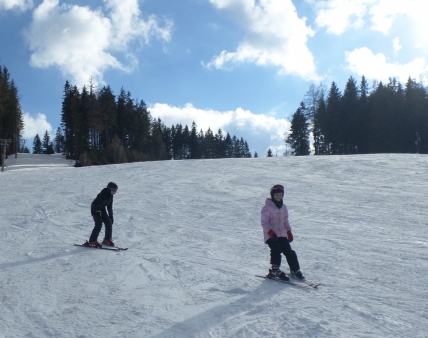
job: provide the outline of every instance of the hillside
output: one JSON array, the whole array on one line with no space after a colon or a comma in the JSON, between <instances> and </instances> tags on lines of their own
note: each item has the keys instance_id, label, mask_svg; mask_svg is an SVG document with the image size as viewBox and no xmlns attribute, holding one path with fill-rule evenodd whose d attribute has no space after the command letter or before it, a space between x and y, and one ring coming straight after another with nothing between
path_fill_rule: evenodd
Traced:
<instances>
[{"instance_id":1,"label":"hillside","mask_svg":"<svg viewBox=\"0 0 428 338\"><path fill-rule=\"evenodd\" d=\"M12 170L12 164L0 175L3 197L0 213L0 228L3 244L0 259L0 337L150 337L154 338L223 337L427 337L428 308L427 209L428 155L377 155L170 161L73 168L65 161L64 166L25 166L26 170ZM269 251L262 238L260 210L272 184L283 183L286 189L284 200L289 209L294 236L293 248L298 254L302 269L308 279L323 283L318 289L303 289L253 277L268 272ZM88 207L97 194L111 180L120 185L114 201L115 220L113 238L117 244L130 247L128 251L118 253L72 246L72 242L85 242L94 226Z\"/></svg>"}]
</instances>

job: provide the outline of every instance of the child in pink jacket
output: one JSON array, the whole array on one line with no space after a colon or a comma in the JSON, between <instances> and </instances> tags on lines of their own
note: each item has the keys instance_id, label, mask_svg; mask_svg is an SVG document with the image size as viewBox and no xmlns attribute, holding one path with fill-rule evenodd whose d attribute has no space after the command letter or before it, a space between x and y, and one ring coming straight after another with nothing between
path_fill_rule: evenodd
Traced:
<instances>
[{"instance_id":1,"label":"child in pink jacket","mask_svg":"<svg viewBox=\"0 0 428 338\"><path fill-rule=\"evenodd\" d=\"M289 223L288 216L288 211L286 206L283 202L284 191L284 187L278 184L273 186L270 191L271 198L267 198L264 206L261 211L261 226L263 227L264 239L265 243L270 247L270 262L272 267L269 271L268 277L276 279L289 280L288 276L280 270L281 262L281 253L285 256L290 269L290 275L300 279L305 279L301 271L296 252L291 248L290 244L293 240L292 230Z\"/></svg>"}]
</instances>

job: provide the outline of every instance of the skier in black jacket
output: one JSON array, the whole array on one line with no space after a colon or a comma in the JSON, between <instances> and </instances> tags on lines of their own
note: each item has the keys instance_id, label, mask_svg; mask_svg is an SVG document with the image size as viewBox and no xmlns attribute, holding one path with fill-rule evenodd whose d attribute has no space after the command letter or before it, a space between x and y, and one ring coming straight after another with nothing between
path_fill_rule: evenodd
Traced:
<instances>
[{"instance_id":1,"label":"skier in black jacket","mask_svg":"<svg viewBox=\"0 0 428 338\"><path fill-rule=\"evenodd\" d=\"M118 188L117 184L113 182L109 182L106 188L101 191L94 200L91 205L91 213L93 217L95 224L94 228L90 237L88 245L90 246L97 247L101 245L97 240L102 227L103 222L105 226L105 237L102 244L111 246L115 246L112 240L112 226L114 222L113 213L113 197L116 192Z\"/></svg>"}]
</instances>

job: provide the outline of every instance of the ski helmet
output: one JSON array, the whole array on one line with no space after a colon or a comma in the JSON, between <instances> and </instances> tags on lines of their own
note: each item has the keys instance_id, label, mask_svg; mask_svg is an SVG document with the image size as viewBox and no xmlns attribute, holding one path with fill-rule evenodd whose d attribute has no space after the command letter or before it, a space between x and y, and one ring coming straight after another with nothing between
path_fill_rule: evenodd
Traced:
<instances>
[{"instance_id":1,"label":"ski helmet","mask_svg":"<svg viewBox=\"0 0 428 338\"><path fill-rule=\"evenodd\" d=\"M107 186L107 188L112 189L118 189L118 188L117 184L113 182L109 182Z\"/></svg>"},{"instance_id":2,"label":"ski helmet","mask_svg":"<svg viewBox=\"0 0 428 338\"><path fill-rule=\"evenodd\" d=\"M275 185L271 188L270 193L272 199L274 198L274 194L278 193L282 193L284 196L284 186L279 184Z\"/></svg>"}]
</instances>

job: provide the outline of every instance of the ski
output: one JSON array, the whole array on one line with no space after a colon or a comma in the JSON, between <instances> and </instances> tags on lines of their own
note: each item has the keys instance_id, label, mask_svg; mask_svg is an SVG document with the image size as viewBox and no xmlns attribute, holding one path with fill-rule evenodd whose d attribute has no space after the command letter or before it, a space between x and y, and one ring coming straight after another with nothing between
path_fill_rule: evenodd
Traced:
<instances>
[{"instance_id":1,"label":"ski","mask_svg":"<svg viewBox=\"0 0 428 338\"><path fill-rule=\"evenodd\" d=\"M309 285L308 284L295 281L289 280L286 281L286 280L277 279L266 276L268 275L261 276L263 275L255 275L256 277L269 279L275 281L283 283L291 284L292 285L303 288L309 288L313 287Z\"/></svg>"},{"instance_id":2,"label":"ski","mask_svg":"<svg viewBox=\"0 0 428 338\"><path fill-rule=\"evenodd\" d=\"M295 280L295 281L303 283L313 288L317 288L320 284L321 285L320 283L316 283L314 282L308 281L304 278L305 279L300 279L296 277L292 276L288 274L286 274L288 278Z\"/></svg>"},{"instance_id":3,"label":"ski","mask_svg":"<svg viewBox=\"0 0 428 338\"><path fill-rule=\"evenodd\" d=\"M96 247L92 247L88 245L87 246L87 242L83 244L72 243L74 244L72 245L79 246L96 249L101 249L115 251L119 251L126 250L129 248L116 247L108 246L100 244L100 246Z\"/></svg>"},{"instance_id":4,"label":"ski","mask_svg":"<svg viewBox=\"0 0 428 338\"><path fill-rule=\"evenodd\" d=\"M119 247L115 246L114 247L110 246L104 245L101 244L101 248L104 249L110 249L118 251L121 251L128 250L128 248Z\"/></svg>"}]
</instances>

